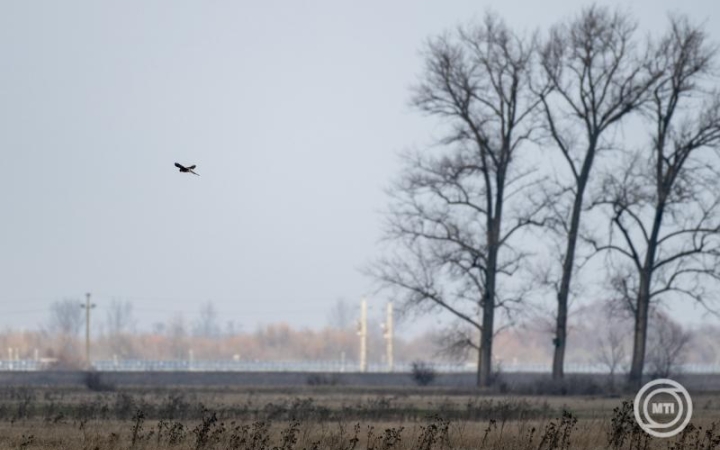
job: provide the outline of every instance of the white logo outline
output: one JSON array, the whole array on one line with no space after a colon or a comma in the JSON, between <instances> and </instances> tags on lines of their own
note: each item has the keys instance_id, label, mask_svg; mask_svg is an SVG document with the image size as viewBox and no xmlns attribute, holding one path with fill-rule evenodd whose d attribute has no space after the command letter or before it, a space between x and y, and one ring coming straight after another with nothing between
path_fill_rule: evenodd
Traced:
<instances>
[{"instance_id":1,"label":"white logo outline","mask_svg":"<svg viewBox=\"0 0 720 450\"><path fill-rule=\"evenodd\" d=\"M657 379L647 383L639 390L634 399L634 415L637 423L645 432L655 437L664 438L675 436L684 430L691 420L693 409L692 400L687 390L679 383L670 379ZM671 421L667 423L659 423L652 418L648 412L648 406L652 397L663 393L672 396L677 403L676 417ZM667 387L660 387L654 390L647 395L642 403L642 410L641 407L640 402L644 394L652 388L659 385L664 385ZM680 421L685 413L685 418L678 428L668 431L658 431L674 427ZM681 394L687 405L687 411L685 411L684 404L679 394ZM643 416L639 413L642 411Z\"/></svg>"}]
</instances>

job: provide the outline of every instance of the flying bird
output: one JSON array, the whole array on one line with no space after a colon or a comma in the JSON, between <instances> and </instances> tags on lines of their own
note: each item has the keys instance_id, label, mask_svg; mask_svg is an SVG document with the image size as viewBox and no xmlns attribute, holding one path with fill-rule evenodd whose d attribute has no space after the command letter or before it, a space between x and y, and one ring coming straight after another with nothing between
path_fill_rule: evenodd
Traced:
<instances>
[{"instance_id":1,"label":"flying bird","mask_svg":"<svg viewBox=\"0 0 720 450\"><path fill-rule=\"evenodd\" d=\"M175 163L174 165L178 168L179 168L179 172L186 173L192 173L198 176L200 175L193 170L196 168L196 165L193 165L186 167L176 162Z\"/></svg>"}]
</instances>

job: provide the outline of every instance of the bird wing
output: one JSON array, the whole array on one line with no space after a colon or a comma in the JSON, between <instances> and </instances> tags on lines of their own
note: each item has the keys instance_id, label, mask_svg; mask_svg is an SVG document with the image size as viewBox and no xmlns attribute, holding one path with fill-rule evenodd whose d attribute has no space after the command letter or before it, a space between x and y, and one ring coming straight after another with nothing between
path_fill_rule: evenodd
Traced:
<instances>
[{"instance_id":1,"label":"bird wing","mask_svg":"<svg viewBox=\"0 0 720 450\"><path fill-rule=\"evenodd\" d=\"M174 163L175 167L182 169L186 169L185 167L180 164L176 162Z\"/></svg>"},{"instance_id":2,"label":"bird wing","mask_svg":"<svg viewBox=\"0 0 720 450\"><path fill-rule=\"evenodd\" d=\"M196 168L196 165L193 164L193 165L187 167L187 169L190 169L191 170Z\"/></svg>"}]
</instances>

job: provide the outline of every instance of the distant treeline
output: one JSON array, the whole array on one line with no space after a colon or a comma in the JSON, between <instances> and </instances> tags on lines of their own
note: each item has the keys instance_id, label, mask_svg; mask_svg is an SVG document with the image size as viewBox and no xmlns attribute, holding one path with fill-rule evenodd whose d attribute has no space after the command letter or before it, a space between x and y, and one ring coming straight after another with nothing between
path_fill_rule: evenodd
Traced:
<instances>
[{"instance_id":1,"label":"distant treeline","mask_svg":"<svg viewBox=\"0 0 720 450\"><path fill-rule=\"evenodd\" d=\"M133 325L132 306L118 302L93 331L91 352L93 360L130 359L169 360L188 360L191 350L194 360L289 361L339 361L344 357L348 364L357 363L359 356L359 338L353 322L340 303L328 317L328 325L320 329L296 329L285 323L277 323L259 327L253 331L237 330L231 327L221 331L210 303L195 323L187 324L180 316L173 316L167 323L154 325L151 330L139 331ZM616 373L626 372L630 356L632 321L613 316L613 320L605 319L612 314L598 305L587 306L571 318L573 344L569 349L568 362L578 364L599 364ZM70 368L82 366L85 351L82 319L73 325L63 318L63 313L74 314L77 302L68 305L67 310L57 301L46 325L35 331L6 330L0 333L0 359L22 359L45 358L56 359L59 366ZM706 325L698 329L686 329L666 315L658 315L651 333L649 352L649 371L668 374L684 363L720 364L720 326ZM500 332L496 338L496 370L519 364L552 364L552 327L538 320L528 321ZM415 361L448 362L449 354L444 347L444 334L434 329L410 338L397 335L394 340L394 355L396 363L406 363ZM382 332L368 334L368 362L384 364L386 347ZM455 355L455 361L473 362L473 354Z\"/></svg>"}]
</instances>

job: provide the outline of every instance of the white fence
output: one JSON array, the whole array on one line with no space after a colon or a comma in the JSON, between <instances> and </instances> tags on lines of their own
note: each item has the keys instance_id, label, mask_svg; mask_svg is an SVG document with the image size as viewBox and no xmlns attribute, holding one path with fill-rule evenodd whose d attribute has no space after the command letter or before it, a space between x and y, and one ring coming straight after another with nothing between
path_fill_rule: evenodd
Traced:
<instances>
[{"instance_id":1,"label":"white fence","mask_svg":"<svg viewBox=\"0 0 720 450\"><path fill-rule=\"evenodd\" d=\"M217 360L97 360L92 363L93 368L100 371L204 371L221 372L225 371L254 372L359 372L359 364L351 361L251 361ZM0 360L0 371L35 371L47 369L47 364L36 360ZM500 364L500 372L550 373L550 364L516 364L512 365ZM566 373L608 373L607 367L599 364L576 364L570 363L565 366ZM687 364L680 367L679 372L693 374L705 374L720 373L720 365L698 364ZM431 365L436 371L445 373L474 372L477 367L473 364L457 364L439 363ZM390 372L386 364L368 363L367 372ZM393 372L410 372L413 366L407 362L394 365Z\"/></svg>"}]
</instances>

